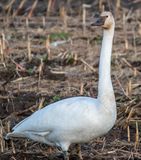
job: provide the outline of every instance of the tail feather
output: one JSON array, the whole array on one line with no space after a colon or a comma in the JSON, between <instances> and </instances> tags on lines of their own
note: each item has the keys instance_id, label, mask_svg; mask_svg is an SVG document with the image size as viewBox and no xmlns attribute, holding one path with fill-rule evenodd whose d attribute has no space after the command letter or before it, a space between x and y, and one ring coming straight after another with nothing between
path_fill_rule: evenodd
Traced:
<instances>
[{"instance_id":1,"label":"tail feather","mask_svg":"<svg viewBox=\"0 0 141 160\"><path fill-rule=\"evenodd\" d=\"M5 140L8 140L15 137L15 138L18 137L24 138L25 136L21 133L11 132L13 133L9 133L5 136Z\"/></svg>"}]
</instances>

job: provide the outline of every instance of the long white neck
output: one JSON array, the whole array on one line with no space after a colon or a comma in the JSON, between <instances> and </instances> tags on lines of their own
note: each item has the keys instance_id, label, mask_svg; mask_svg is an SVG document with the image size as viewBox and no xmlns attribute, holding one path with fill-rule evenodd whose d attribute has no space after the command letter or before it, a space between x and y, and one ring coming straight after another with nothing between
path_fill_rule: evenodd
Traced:
<instances>
[{"instance_id":1,"label":"long white neck","mask_svg":"<svg viewBox=\"0 0 141 160\"><path fill-rule=\"evenodd\" d=\"M102 46L100 56L99 70L99 74L98 91L98 98L100 102L106 103L106 100L107 102L109 97L109 100L112 96L114 100L114 95L111 79L111 61L112 47L114 32L114 24L111 29L108 30L104 29L102 44Z\"/></svg>"}]
</instances>

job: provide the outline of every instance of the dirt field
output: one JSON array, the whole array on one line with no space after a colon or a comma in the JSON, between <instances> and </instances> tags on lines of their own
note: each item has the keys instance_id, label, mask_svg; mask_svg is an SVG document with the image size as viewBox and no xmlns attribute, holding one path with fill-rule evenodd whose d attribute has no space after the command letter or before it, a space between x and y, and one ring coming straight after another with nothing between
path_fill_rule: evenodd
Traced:
<instances>
[{"instance_id":1,"label":"dirt field","mask_svg":"<svg viewBox=\"0 0 141 160\"><path fill-rule=\"evenodd\" d=\"M102 28L90 28L89 24L92 12L88 12L86 18L87 19L86 28L82 25L82 15L68 16L66 20L66 14L62 11L60 16L51 16L47 17L39 16L33 16L28 19L27 16L0 16L0 31L1 35L0 40L0 120L0 160L26 160L63 159L56 155L58 149L42 144L25 139L16 139L6 142L3 137L10 131L13 126L23 119L30 115L37 110L55 101L68 97L82 95L97 97L98 68L99 58L102 36ZM116 24L115 35L113 47L112 62L112 79L117 103L118 117L117 121L113 129L106 135L86 144L82 144L82 153L84 160L88 159L105 160L137 160L141 159L141 46L141 10L134 10L122 9L115 14ZM78 159L75 153L75 145L70 146L71 160Z\"/></svg>"}]
</instances>

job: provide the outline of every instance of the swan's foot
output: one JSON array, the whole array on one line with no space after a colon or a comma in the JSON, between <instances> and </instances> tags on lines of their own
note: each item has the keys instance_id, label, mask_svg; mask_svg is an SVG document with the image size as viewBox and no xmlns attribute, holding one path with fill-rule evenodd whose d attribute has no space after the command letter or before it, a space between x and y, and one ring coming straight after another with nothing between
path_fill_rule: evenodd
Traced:
<instances>
[{"instance_id":1,"label":"swan's foot","mask_svg":"<svg viewBox=\"0 0 141 160\"><path fill-rule=\"evenodd\" d=\"M58 158L64 160L69 160L69 153L66 151L62 151L64 152L60 151L58 152L50 157L52 158L50 159L54 159L53 160L57 158L58 160Z\"/></svg>"},{"instance_id":2,"label":"swan's foot","mask_svg":"<svg viewBox=\"0 0 141 160\"><path fill-rule=\"evenodd\" d=\"M80 160L84 160L83 159L81 151L81 145L79 144L77 144L76 148L76 152L79 157Z\"/></svg>"}]
</instances>

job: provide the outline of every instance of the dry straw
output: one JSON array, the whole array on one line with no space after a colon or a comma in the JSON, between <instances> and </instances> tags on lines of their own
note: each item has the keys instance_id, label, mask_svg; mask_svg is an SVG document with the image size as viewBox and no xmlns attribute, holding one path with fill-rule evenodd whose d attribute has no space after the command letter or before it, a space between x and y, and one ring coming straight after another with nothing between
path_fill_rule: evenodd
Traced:
<instances>
[{"instance_id":1,"label":"dry straw","mask_svg":"<svg viewBox=\"0 0 141 160\"><path fill-rule=\"evenodd\" d=\"M30 18L31 18L36 7L38 2L38 0L35 0L32 6L31 7L31 8L27 17Z\"/></svg>"},{"instance_id":2,"label":"dry straw","mask_svg":"<svg viewBox=\"0 0 141 160\"><path fill-rule=\"evenodd\" d=\"M6 56L6 41L5 34L3 33L1 34L0 43L0 53L1 61L3 64Z\"/></svg>"},{"instance_id":3,"label":"dry straw","mask_svg":"<svg viewBox=\"0 0 141 160\"><path fill-rule=\"evenodd\" d=\"M82 7L83 12L82 13L82 18L83 30L83 34L86 35L86 10L87 8L91 8L91 5L85 4L83 4Z\"/></svg>"},{"instance_id":4,"label":"dry straw","mask_svg":"<svg viewBox=\"0 0 141 160\"><path fill-rule=\"evenodd\" d=\"M45 46L48 57L48 61L49 60L51 59L51 55L50 44L50 35L48 35L46 39Z\"/></svg>"},{"instance_id":5,"label":"dry straw","mask_svg":"<svg viewBox=\"0 0 141 160\"><path fill-rule=\"evenodd\" d=\"M31 40L28 34L27 39L27 52L28 50L27 55L28 59L30 62L32 58L31 51Z\"/></svg>"},{"instance_id":6,"label":"dry straw","mask_svg":"<svg viewBox=\"0 0 141 160\"><path fill-rule=\"evenodd\" d=\"M49 16L50 16L50 13L52 4L52 0L48 0L47 7L46 15Z\"/></svg>"},{"instance_id":7,"label":"dry straw","mask_svg":"<svg viewBox=\"0 0 141 160\"><path fill-rule=\"evenodd\" d=\"M0 141L1 153L3 153L5 148L5 145L3 137L3 130L4 128L2 124L2 121L0 119Z\"/></svg>"},{"instance_id":8,"label":"dry straw","mask_svg":"<svg viewBox=\"0 0 141 160\"><path fill-rule=\"evenodd\" d=\"M60 16L63 22L64 31L67 32L68 29L67 24L67 18L68 20L67 12L65 6L61 6L60 11Z\"/></svg>"},{"instance_id":9,"label":"dry straw","mask_svg":"<svg viewBox=\"0 0 141 160\"><path fill-rule=\"evenodd\" d=\"M23 8L24 5L27 0L22 0L19 5L17 10L13 13L13 17L16 17L14 16L18 15L19 11Z\"/></svg>"}]
</instances>

